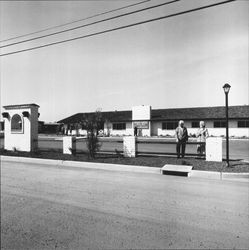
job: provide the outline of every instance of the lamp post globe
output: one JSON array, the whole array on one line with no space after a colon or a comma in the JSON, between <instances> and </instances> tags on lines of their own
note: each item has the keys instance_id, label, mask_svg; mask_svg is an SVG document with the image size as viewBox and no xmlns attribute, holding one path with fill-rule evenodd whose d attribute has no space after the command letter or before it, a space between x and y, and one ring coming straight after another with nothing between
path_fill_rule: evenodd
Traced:
<instances>
[{"instance_id":1,"label":"lamp post globe","mask_svg":"<svg viewBox=\"0 0 249 250\"><path fill-rule=\"evenodd\" d=\"M230 90L231 86L227 83L223 85L223 89L225 94L227 93L228 94Z\"/></svg>"}]
</instances>

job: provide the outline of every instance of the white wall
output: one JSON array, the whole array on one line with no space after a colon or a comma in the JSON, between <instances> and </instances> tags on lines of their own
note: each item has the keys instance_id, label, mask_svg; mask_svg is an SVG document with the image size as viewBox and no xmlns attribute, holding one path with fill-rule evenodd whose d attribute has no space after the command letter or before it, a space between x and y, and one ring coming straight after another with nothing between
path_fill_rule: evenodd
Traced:
<instances>
[{"instance_id":1,"label":"white wall","mask_svg":"<svg viewBox=\"0 0 249 250\"><path fill-rule=\"evenodd\" d=\"M142 136L167 136L165 135L174 136L175 134L175 129L169 130L162 130L162 122L149 122L149 129L142 129ZM229 136L242 137L244 136L249 137L249 128L237 128L237 121L232 121L230 122L229 123ZM110 135L113 136L134 135L134 129L132 123L133 122L127 122L126 125L126 130L113 130L112 127L112 123L110 123L111 125L109 129ZM213 122L209 121L210 122L206 122L206 126L208 129L210 137L211 136L225 136L226 132L226 128L213 128ZM189 136L191 133L192 135L197 133L198 128L191 128L191 122L185 122L185 126L187 127ZM79 134L82 135L86 135L88 131L80 129L79 130ZM106 136L108 132L108 131L106 123L105 122L104 133ZM76 130L72 130L72 135L76 134Z\"/></svg>"},{"instance_id":2,"label":"white wall","mask_svg":"<svg viewBox=\"0 0 249 250\"><path fill-rule=\"evenodd\" d=\"M140 130L141 130L142 137L143 136L151 136L151 121L150 123L151 115L151 106L147 105L140 105L142 106L138 106L132 107L132 120L135 121L148 121L149 123L149 127L147 128L139 128L138 126L138 130ZM132 136L134 133L134 127L133 125L132 132ZM138 131L138 135L139 135L139 131Z\"/></svg>"},{"instance_id":3,"label":"white wall","mask_svg":"<svg viewBox=\"0 0 249 250\"><path fill-rule=\"evenodd\" d=\"M87 135L87 130L84 130L80 129L79 128L78 133L80 136ZM73 129L71 133L70 134L70 130L68 131L68 135L76 135L76 130Z\"/></svg>"},{"instance_id":4,"label":"white wall","mask_svg":"<svg viewBox=\"0 0 249 250\"><path fill-rule=\"evenodd\" d=\"M132 126L132 122L126 122L126 130L113 130L113 129L112 125L110 129L109 129L111 137L112 136L120 136L127 135L125 136L132 135L134 134Z\"/></svg>"},{"instance_id":5,"label":"white wall","mask_svg":"<svg viewBox=\"0 0 249 250\"><path fill-rule=\"evenodd\" d=\"M145 105L147 106L142 105L140 106L138 106L132 107L132 119L133 121L138 120L150 120L151 118L151 106Z\"/></svg>"},{"instance_id":6,"label":"white wall","mask_svg":"<svg viewBox=\"0 0 249 250\"><path fill-rule=\"evenodd\" d=\"M149 136L147 137L151 136L151 131L150 127L151 127L149 122L149 128L147 129L142 129L142 136Z\"/></svg>"},{"instance_id":7,"label":"white wall","mask_svg":"<svg viewBox=\"0 0 249 250\"><path fill-rule=\"evenodd\" d=\"M241 137L245 136L249 137L249 128L238 128L237 125L237 121L229 121L229 136ZM162 122L152 122L152 135L155 136L164 136L168 135L173 136L175 135L175 130L162 130ZM226 134L226 128L214 128L213 125L213 121L207 121L206 124L210 136L225 136ZM188 130L188 134L196 134L198 129L199 128L191 128L191 122L188 121L184 123Z\"/></svg>"},{"instance_id":8,"label":"white wall","mask_svg":"<svg viewBox=\"0 0 249 250\"><path fill-rule=\"evenodd\" d=\"M174 136L175 134L175 129L171 130L163 130L161 125L159 129L158 127L158 136Z\"/></svg>"},{"instance_id":9,"label":"white wall","mask_svg":"<svg viewBox=\"0 0 249 250\"><path fill-rule=\"evenodd\" d=\"M162 122L151 122L151 135L154 136L158 136L160 133L159 129L162 127Z\"/></svg>"},{"instance_id":10,"label":"white wall","mask_svg":"<svg viewBox=\"0 0 249 250\"><path fill-rule=\"evenodd\" d=\"M242 137L244 136L249 137L249 128L230 128L229 126L229 137L233 137L231 136L238 137ZM226 129L224 128L209 128L208 131L209 129L209 134L215 136L225 136L226 134Z\"/></svg>"}]
</instances>

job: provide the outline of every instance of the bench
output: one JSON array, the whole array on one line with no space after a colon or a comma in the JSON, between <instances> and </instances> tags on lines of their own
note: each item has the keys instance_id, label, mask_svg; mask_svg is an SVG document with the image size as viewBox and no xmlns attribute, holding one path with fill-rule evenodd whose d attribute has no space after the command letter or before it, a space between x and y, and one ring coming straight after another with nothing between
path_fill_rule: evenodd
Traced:
<instances>
[{"instance_id":1,"label":"bench","mask_svg":"<svg viewBox=\"0 0 249 250\"><path fill-rule=\"evenodd\" d=\"M161 169L161 173L164 175L171 175L186 176L188 177L191 172L193 167L192 166L182 165L175 165L168 164L164 165Z\"/></svg>"}]
</instances>

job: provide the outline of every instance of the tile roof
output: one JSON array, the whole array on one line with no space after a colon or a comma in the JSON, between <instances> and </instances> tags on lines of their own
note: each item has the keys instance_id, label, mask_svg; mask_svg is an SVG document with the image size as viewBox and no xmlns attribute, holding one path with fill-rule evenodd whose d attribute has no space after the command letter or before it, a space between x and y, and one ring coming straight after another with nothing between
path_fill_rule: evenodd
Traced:
<instances>
[{"instance_id":1,"label":"tile roof","mask_svg":"<svg viewBox=\"0 0 249 250\"><path fill-rule=\"evenodd\" d=\"M163 109L158 109L152 110L152 115L151 119L154 120L177 120L181 119L186 120L199 120L201 119L206 120L225 119L225 107L221 106L217 106L219 107L207 107L185 108ZM249 119L249 105L246 105L242 106L230 106L229 109L229 119L241 119L245 118Z\"/></svg>"},{"instance_id":2,"label":"tile roof","mask_svg":"<svg viewBox=\"0 0 249 250\"><path fill-rule=\"evenodd\" d=\"M111 111L107 112L101 112L101 114L104 120L108 120L112 122L124 122L131 121L132 119L132 111ZM82 120L95 114L95 112L89 112L85 113L78 113L76 114L66 118L59 121L57 121L61 123L65 123L69 124L72 123L76 123Z\"/></svg>"},{"instance_id":3,"label":"tile roof","mask_svg":"<svg viewBox=\"0 0 249 250\"><path fill-rule=\"evenodd\" d=\"M151 114L151 121L178 120L212 120L225 119L225 107L220 106L218 107L205 107L185 108L163 109L152 109ZM123 122L132 121L132 111L111 111L109 112L101 112L103 118L112 122ZM249 105L242 106L229 106L229 119L249 119ZM96 112L91 112L89 113L78 113L57 122L66 123L76 123L85 118L91 116Z\"/></svg>"}]
</instances>

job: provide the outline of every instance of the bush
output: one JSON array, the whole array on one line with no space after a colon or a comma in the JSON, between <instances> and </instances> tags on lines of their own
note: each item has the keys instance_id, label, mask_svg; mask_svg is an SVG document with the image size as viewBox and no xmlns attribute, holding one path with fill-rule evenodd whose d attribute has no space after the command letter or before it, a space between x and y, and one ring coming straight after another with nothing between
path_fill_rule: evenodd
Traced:
<instances>
[{"instance_id":1,"label":"bush","mask_svg":"<svg viewBox=\"0 0 249 250\"><path fill-rule=\"evenodd\" d=\"M96 154L99 150L101 146L101 145L98 138L99 131L101 130L101 126L103 122L102 119L101 113L100 111L96 111L95 114L92 115L87 117L88 118L84 118L82 122L87 131L87 138L86 143L88 151L88 154L92 159L95 158Z\"/></svg>"}]
</instances>

